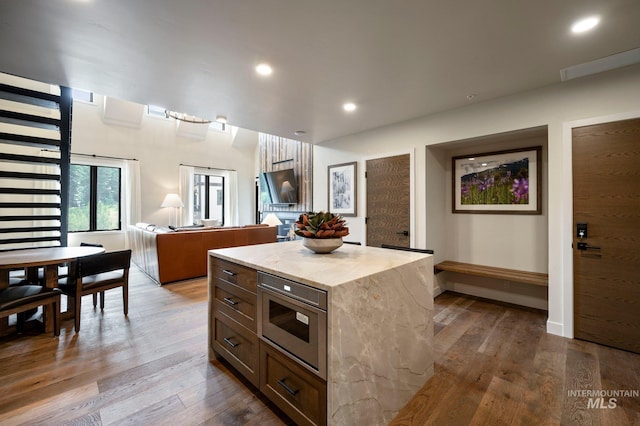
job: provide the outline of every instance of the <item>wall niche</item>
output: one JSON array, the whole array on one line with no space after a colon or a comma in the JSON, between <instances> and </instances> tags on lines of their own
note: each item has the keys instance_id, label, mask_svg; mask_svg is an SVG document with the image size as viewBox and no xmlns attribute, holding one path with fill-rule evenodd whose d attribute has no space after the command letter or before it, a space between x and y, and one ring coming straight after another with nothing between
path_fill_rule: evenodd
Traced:
<instances>
[{"instance_id":1,"label":"wall niche","mask_svg":"<svg viewBox=\"0 0 640 426\"><path fill-rule=\"evenodd\" d=\"M427 147L427 184L431 202L428 210L432 223L430 230L432 245L441 248L437 252L437 263L446 260L503 268L542 273L548 273L548 126L533 127L461 140L450 141ZM527 148L541 145L541 184L538 189L541 193L541 214L498 214L491 212L477 213L471 212L459 213L453 211L453 173L452 158L462 156ZM547 288L503 280L452 273L437 274L435 282L438 291L447 290L542 309L548 308Z\"/></svg>"}]
</instances>

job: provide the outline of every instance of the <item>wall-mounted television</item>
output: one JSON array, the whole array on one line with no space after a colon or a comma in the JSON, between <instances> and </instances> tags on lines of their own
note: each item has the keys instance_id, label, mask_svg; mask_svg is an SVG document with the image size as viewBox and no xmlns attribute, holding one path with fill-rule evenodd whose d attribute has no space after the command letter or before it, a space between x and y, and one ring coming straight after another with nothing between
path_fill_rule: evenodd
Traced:
<instances>
[{"instance_id":1,"label":"wall-mounted television","mask_svg":"<svg viewBox=\"0 0 640 426\"><path fill-rule=\"evenodd\" d=\"M269 203L272 204L294 204L298 203L298 192L297 181L293 169L279 170L281 171L266 172L262 173L261 185L266 186L260 189L264 193L268 193Z\"/></svg>"}]
</instances>

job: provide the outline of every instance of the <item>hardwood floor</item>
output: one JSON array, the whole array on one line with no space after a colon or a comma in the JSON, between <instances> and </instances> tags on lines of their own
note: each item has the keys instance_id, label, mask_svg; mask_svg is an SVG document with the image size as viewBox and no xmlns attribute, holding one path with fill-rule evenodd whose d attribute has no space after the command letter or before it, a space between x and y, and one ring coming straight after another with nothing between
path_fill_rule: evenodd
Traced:
<instances>
[{"instance_id":1,"label":"hardwood floor","mask_svg":"<svg viewBox=\"0 0 640 426\"><path fill-rule=\"evenodd\" d=\"M640 392L640 355L582 341L563 338L545 333L546 312L493 302L452 293L444 293L435 299L435 347L436 359L434 376L392 421L392 425L542 425L640 425L640 396L617 398L616 408L589 408L589 398L578 394L577 391L622 390ZM604 401L605 406L610 402L607 396Z\"/></svg>"},{"instance_id":2,"label":"hardwood floor","mask_svg":"<svg viewBox=\"0 0 640 426\"><path fill-rule=\"evenodd\" d=\"M59 339L48 334L11 336L0 339L0 425L40 424L117 425L126 424L161 425L282 425L290 422L270 404L251 390L248 384L232 374L227 364L207 361L207 291L205 279L187 281L158 287L136 268L131 268L129 318L123 316L120 290L107 292L105 312L94 311L90 302L83 303L82 330L77 336L73 331L73 320L64 321ZM640 390L640 356L586 342L561 338L544 333L546 313L445 292L435 300L436 374L393 421L392 425L543 424L586 424L625 425L640 424L640 397L619 397L613 409L587 408L588 397L568 396L569 391L587 389Z\"/></svg>"},{"instance_id":3,"label":"hardwood floor","mask_svg":"<svg viewBox=\"0 0 640 426\"><path fill-rule=\"evenodd\" d=\"M63 321L60 338L40 334L9 337L0 340L0 425L50 425L67 424L90 425L196 425L200 424L249 425L280 425L284 423L275 413L222 363L209 363L207 357L207 279L190 280L159 287L133 266L130 273L129 312L128 319L123 316L120 289L107 292L104 312L94 311L90 297L83 304L81 332L76 335L73 330L73 320Z\"/></svg>"}]
</instances>

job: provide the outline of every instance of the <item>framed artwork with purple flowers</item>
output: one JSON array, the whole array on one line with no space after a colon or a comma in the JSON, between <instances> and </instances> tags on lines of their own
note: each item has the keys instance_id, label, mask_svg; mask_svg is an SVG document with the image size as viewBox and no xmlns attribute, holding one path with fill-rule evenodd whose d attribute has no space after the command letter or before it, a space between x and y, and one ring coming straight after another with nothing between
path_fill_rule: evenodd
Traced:
<instances>
[{"instance_id":1,"label":"framed artwork with purple flowers","mask_svg":"<svg viewBox=\"0 0 640 426\"><path fill-rule=\"evenodd\" d=\"M453 190L452 209L453 213L525 214L541 214L541 146L452 157L452 164Z\"/></svg>"}]
</instances>

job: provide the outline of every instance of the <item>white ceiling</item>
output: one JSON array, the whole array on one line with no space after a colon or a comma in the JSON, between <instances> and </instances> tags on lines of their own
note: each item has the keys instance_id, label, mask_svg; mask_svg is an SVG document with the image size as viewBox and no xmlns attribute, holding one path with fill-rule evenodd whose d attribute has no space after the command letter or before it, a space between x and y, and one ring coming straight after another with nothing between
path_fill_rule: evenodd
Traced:
<instances>
[{"instance_id":1,"label":"white ceiling","mask_svg":"<svg viewBox=\"0 0 640 426\"><path fill-rule=\"evenodd\" d=\"M315 143L369 129L560 82L560 69L640 47L640 0L315 0L229 0L225 1L129 0L4 0L0 3L0 71L41 81L86 90L143 104L152 104L206 118L226 115L231 125ZM601 24L592 32L575 37L568 29L574 20L592 14L601 15ZM262 60L270 63L275 70L270 78L257 77L253 67ZM343 112L340 105L349 99L360 106L353 114ZM293 136L296 130L307 131L304 137Z\"/></svg>"}]
</instances>

